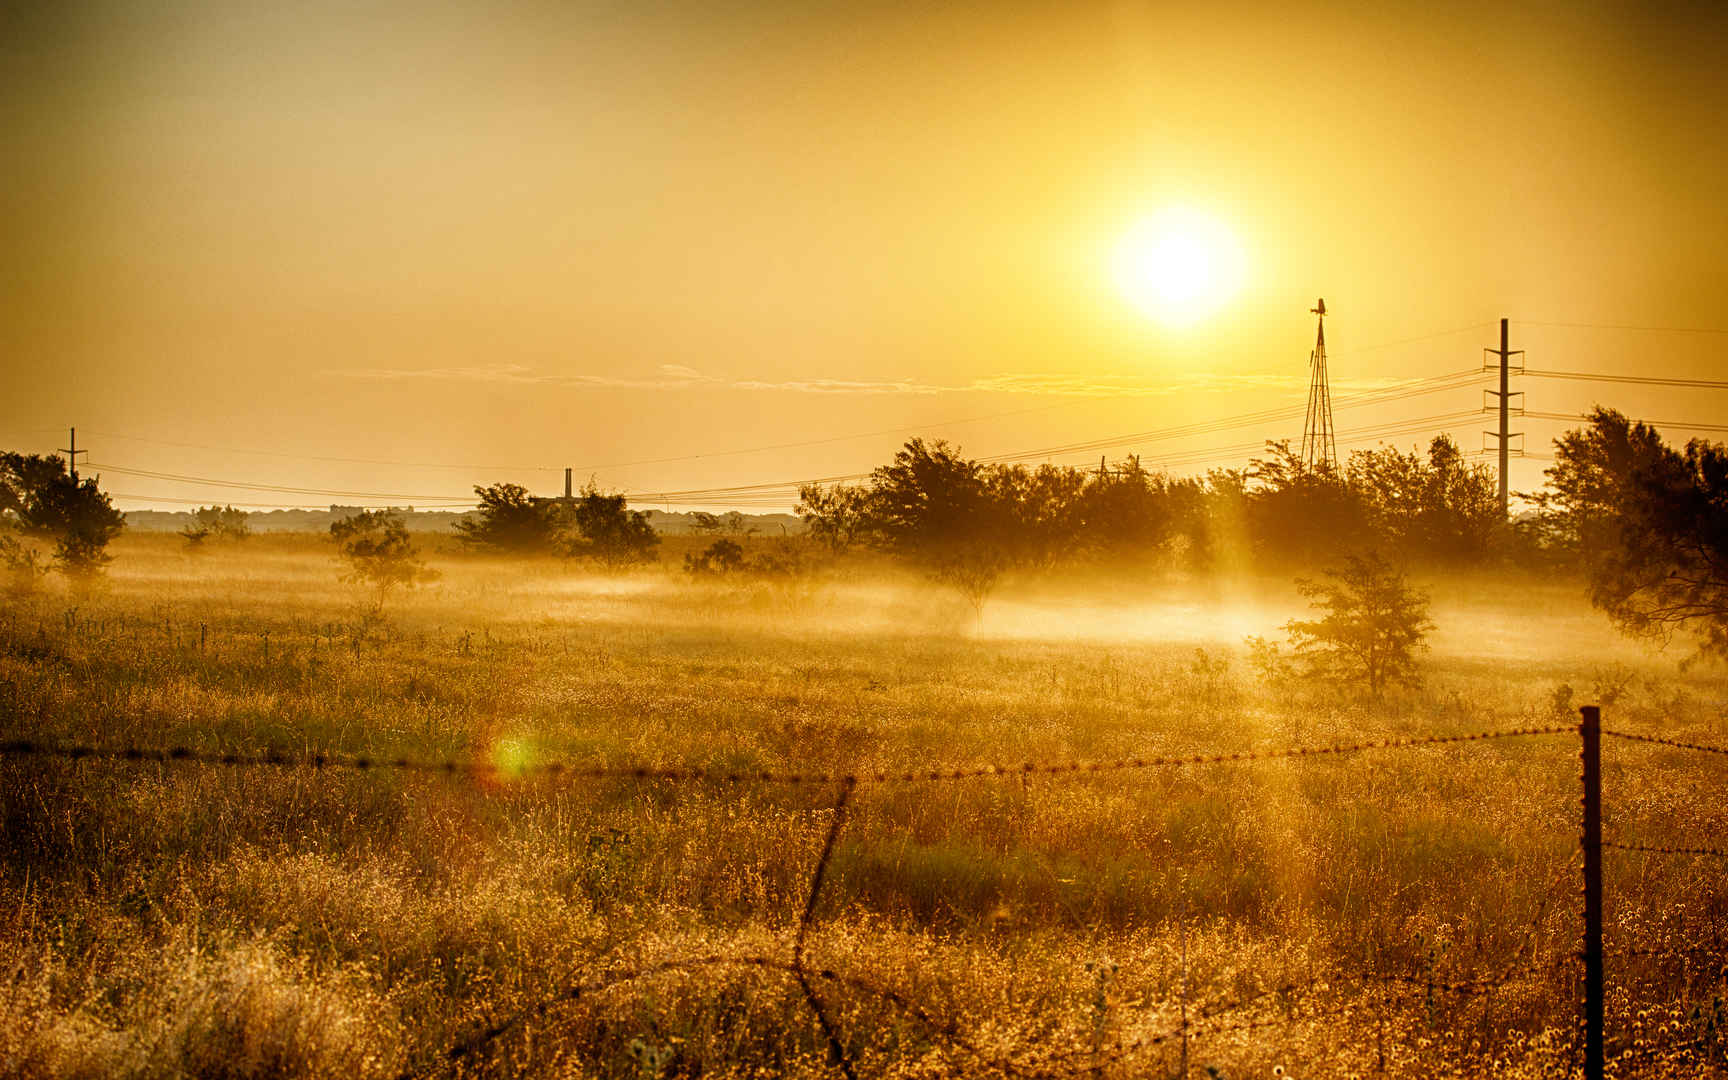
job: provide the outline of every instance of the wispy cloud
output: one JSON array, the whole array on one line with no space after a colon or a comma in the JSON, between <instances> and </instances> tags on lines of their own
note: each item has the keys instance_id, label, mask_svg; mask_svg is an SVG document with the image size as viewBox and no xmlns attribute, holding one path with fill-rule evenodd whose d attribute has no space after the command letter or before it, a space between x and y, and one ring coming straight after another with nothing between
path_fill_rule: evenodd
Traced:
<instances>
[{"instance_id":1,"label":"wispy cloud","mask_svg":"<svg viewBox=\"0 0 1728 1080\"><path fill-rule=\"evenodd\" d=\"M471 382L478 383L632 389L670 389L719 384L718 380L681 365L662 365L656 374L636 377L549 373L514 364L497 364L488 366L417 369L357 368L328 370L325 374L345 378L373 381Z\"/></svg>"},{"instance_id":2,"label":"wispy cloud","mask_svg":"<svg viewBox=\"0 0 1728 1080\"><path fill-rule=\"evenodd\" d=\"M905 395L924 396L973 393L1043 396L1114 397L1154 397L1201 391L1227 391L1248 389L1301 390L1307 387L1307 376L1295 374L1203 374L1169 378L1133 375L1005 374L956 383L939 383L907 378L863 379L809 378L778 380L724 378L681 365L661 365L654 373L635 376L551 373L513 364L415 369L360 368L329 370L325 374L345 378L374 381L458 382L644 390L701 388L831 395ZM1366 391L1397 384L1391 379L1334 380L1334 391Z\"/></svg>"}]
</instances>

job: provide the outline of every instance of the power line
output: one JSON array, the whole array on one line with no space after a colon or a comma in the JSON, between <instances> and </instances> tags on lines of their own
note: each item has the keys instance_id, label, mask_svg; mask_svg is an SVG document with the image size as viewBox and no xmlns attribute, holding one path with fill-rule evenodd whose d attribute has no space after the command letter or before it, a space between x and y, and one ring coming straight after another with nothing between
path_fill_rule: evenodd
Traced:
<instances>
[{"instance_id":1,"label":"power line","mask_svg":"<svg viewBox=\"0 0 1728 1080\"><path fill-rule=\"evenodd\" d=\"M90 433L105 438L164 446L267 457L287 460L400 467L430 468L486 472L555 471L564 466L536 465L502 465L433 463L396 460L293 454L280 452L203 444L98 431Z\"/></svg>"},{"instance_id":2,"label":"power line","mask_svg":"<svg viewBox=\"0 0 1728 1080\"><path fill-rule=\"evenodd\" d=\"M1560 379L1632 384L1655 385L1711 389L1728 389L1728 381L1718 380L1702 380L1655 376L1614 375L1608 374L1552 370L1526 369L1521 373L1528 376Z\"/></svg>"},{"instance_id":3,"label":"power line","mask_svg":"<svg viewBox=\"0 0 1728 1080\"><path fill-rule=\"evenodd\" d=\"M1091 399L1078 399L979 416L843 435L671 457L575 466L577 471L672 463L818 445L974 423L1060 409L1082 404ZM567 466L530 465L465 464L298 454L206 444L102 431L90 433L106 438L157 445L303 461L488 472L557 471ZM1477 329L1486 324L1475 324L1362 346L1339 353L1346 357L1459 334ZM59 429L28 429L31 434L48 433Z\"/></svg>"},{"instance_id":4,"label":"power line","mask_svg":"<svg viewBox=\"0 0 1728 1080\"><path fill-rule=\"evenodd\" d=\"M1181 438L1267 422L1298 419L1305 415L1305 406L1290 406L1222 417L1214 420L1010 453L984 456L978 459L985 462L1025 460L1067 453L1105 449L1110 447ZM1480 381L1484 377L1479 370L1467 369L1334 399L1333 409L1351 408L1382 404L1437 392L1464 387Z\"/></svg>"},{"instance_id":5,"label":"power line","mask_svg":"<svg viewBox=\"0 0 1728 1080\"><path fill-rule=\"evenodd\" d=\"M1398 435L1430 431L1437 425L1474 418L1481 415L1476 409L1446 414L1438 414L1387 424L1338 432L1337 442L1348 445L1357 444ZM1206 464L1231 460L1263 449L1266 443L1262 442L1244 442L1228 446L1204 448L1165 455L1150 455L1150 461L1161 466Z\"/></svg>"},{"instance_id":6,"label":"power line","mask_svg":"<svg viewBox=\"0 0 1728 1080\"><path fill-rule=\"evenodd\" d=\"M92 465L121 475L227 489L338 498L393 500L417 504L472 505L471 497L445 494L357 491L248 482L139 469L110 464ZM990 463L1032 459L1120 445L1186 437L1300 415L1300 409L1269 409L1176 427L1057 447L1046 447L984 457L978 460ZM793 492L802 485L851 482L869 478L869 472L797 480L706 488L629 493L634 502L670 504L699 504L731 497L744 497ZM1384 403L1460 387L1481 379L1481 373L1469 369L1415 380L1338 399L1338 407L1357 407Z\"/></svg>"},{"instance_id":7,"label":"power line","mask_svg":"<svg viewBox=\"0 0 1728 1080\"><path fill-rule=\"evenodd\" d=\"M1520 320L1521 325L1548 327L1594 329L1629 331L1717 335L1728 334L1728 329L1722 328L1660 326L1652 326L1625 324L1606 324L1575 322Z\"/></svg>"},{"instance_id":8,"label":"power line","mask_svg":"<svg viewBox=\"0 0 1728 1080\"><path fill-rule=\"evenodd\" d=\"M393 500L397 499L418 502L472 500L465 496L393 493L325 489L245 482L136 469L110 464L91 463L89 467L133 477L156 479L179 483L254 491L276 492L290 494Z\"/></svg>"},{"instance_id":9,"label":"power line","mask_svg":"<svg viewBox=\"0 0 1728 1080\"><path fill-rule=\"evenodd\" d=\"M1639 422L1655 427L1677 428L1683 430L1717 432L1728 432L1728 425L1688 423L1676 421L1640 419ZM1526 410L1520 415L1539 419L1563 421L1586 421L1591 418L1584 414L1532 411Z\"/></svg>"},{"instance_id":10,"label":"power line","mask_svg":"<svg viewBox=\"0 0 1728 1080\"><path fill-rule=\"evenodd\" d=\"M1361 353L1375 351L1407 344L1416 343L1474 331L1486 326L1493 325L1492 321L1483 321L1448 330L1433 332L1415 336L1348 349L1334 354L1334 358L1339 357L1351 357Z\"/></svg>"},{"instance_id":11,"label":"power line","mask_svg":"<svg viewBox=\"0 0 1728 1080\"><path fill-rule=\"evenodd\" d=\"M200 507L215 504L217 500L176 497L115 492L108 492L111 498L124 499ZM221 500L221 505L249 509L307 510L314 511L328 510L332 504L286 504L274 502L250 502ZM412 505L418 510L443 509L465 509L474 506L474 499L461 503L437 503L417 502ZM353 505L369 509L406 509L402 504L377 504L360 503L340 505Z\"/></svg>"},{"instance_id":12,"label":"power line","mask_svg":"<svg viewBox=\"0 0 1728 1080\"><path fill-rule=\"evenodd\" d=\"M793 492L804 485L843 483L870 479L871 472L820 478L741 485L719 488L690 489L656 492L632 493L631 498L645 503L668 502L695 502L732 496L766 495ZM1431 415L1372 427L1355 429L1339 433L1345 442L1358 442L1416 431L1429 430L1436 424L1478 417L1477 409L1460 412ZM1173 463L1188 464L1222 457L1236 451L1251 452L1264 447L1264 439L1220 447L1208 447L1176 452L1156 459L1159 464ZM1042 452L1028 452L1023 455L999 455L978 460L987 463L1004 463L1016 456L1033 457L1048 456Z\"/></svg>"},{"instance_id":13,"label":"power line","mask_svg":"<svg viewBox=\"0 0 1728 1080\"><path fill-rule=\"evenodd\" d=\"M1063 408L1083 403L1085 398L979 416L934 422L910 427L901 427L844 435L687 455L611 463L574 466L458 464L295 454L193 443L106 432L92 433L103 437L150 444L260 456L289 460L486 472L554 471L567 468L583 471L681 462L827 444L900 433L982 422Z\"/></svg>"}]
</instances>

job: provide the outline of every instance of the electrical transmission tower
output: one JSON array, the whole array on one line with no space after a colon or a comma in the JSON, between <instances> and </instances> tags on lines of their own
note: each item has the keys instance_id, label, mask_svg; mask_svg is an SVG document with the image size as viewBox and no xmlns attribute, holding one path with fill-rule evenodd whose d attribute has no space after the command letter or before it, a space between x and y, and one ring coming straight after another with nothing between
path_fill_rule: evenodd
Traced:
<instances>
[{"instance_id":1,"label":"electrical transmission tower","mask_svg":"<svg viewBox=\"0 0 1728 1080\"><path fill-rule=\"evenodd\" d=\"M1301 452L1303 463L1311 468L1323 465L1336 470L1337 461L1333 415L1327 372L1323 321L1326 313L1323 297L1311 312L1317 315L1317 334L1315 350L1310 354L1311 382Z\"/></svg>"}]
</instances>

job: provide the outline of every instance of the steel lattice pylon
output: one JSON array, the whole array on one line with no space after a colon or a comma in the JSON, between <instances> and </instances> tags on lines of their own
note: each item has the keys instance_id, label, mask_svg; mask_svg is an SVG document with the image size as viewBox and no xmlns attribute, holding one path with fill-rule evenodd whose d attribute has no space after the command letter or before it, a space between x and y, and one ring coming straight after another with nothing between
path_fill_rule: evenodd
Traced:
<instances>
[{"instance_id":1,"label":"steel lattice pylon","mask_svg":"<svg viewBox=\"0 0 1728 1080\"><path fill-rule=\"evenodd\" d=\"M1317 331L1316 344L1310 359L1311 381L1301 452L1302 462L1311 468L1323 465L1336 470L1337 460L1333 416L1327 372L1324 331L1325 304L1322 297L1311 312L1317 315Z\"/></svg>"}]
</instances>

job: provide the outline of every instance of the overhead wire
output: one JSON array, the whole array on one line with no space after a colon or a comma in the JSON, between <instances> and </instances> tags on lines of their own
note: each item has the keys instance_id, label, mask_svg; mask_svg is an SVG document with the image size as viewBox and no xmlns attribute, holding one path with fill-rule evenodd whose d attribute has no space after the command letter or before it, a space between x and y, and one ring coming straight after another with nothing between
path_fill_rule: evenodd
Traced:
<instances>
[{"instance_id":1,"label":"overhead wire","mask_svg":"<svg viewBox=\"0 0 1728 1080\"><path fill-rule=\"evenodd\" d=\"M1306 408L1289 405L1176 426L982 456L976 460L986 463L1024 462L1154 442L1190 438L1254 424L1298 418ZM127 476L235 490L324 497L398 501L418 505L469 506L474 501L466 495L362 491L249 482L156 471L95 462L86 466ZM803 485L854 482L872 475L868 472L796 480L628 493L634 501L666 505L729 502L741 505L777 505ZM1335 410L1377 405L1468 386L1483 379L1485 370L1472 368L1427 377L1334 399ZM1728 381L1611 374L1527 368L1520 373L1534 377L1728 390ZM656 464L823 444L920 429L896 428L863 433L595 467L624 467L635 464ZM373 459L301 456L105 434L109 437L288 458L354 463L449 468L548 469L552 466L460 466ZM1263 447L1264 440L1200 448L1151 456L1165 466L1227 460ZM1339 433L1347 443L1407 433L1424 425L1459 420L1474 413L1456 413L1425 417ZM1351 350L1361 352L1456 334L1485 324L1478 324ZM1043 411L1069 403L925 425L932 427L973 422ZM1728 431L1728 425L1662 422L1666 426L1699 431ZM1569 324L1599 328L1715 332L1704 328L1646 327ZM1525 410L1520 414L1538 419L1581 420L1587 417ZM132 499L192 504L198 500L162 496L123 495Z\"/></svg>"},{"instance_id":2,"label":"overhead wire","mask_svg":"<svg viewBox=\"0 0 1728 1080\"><path fill-rule=\"evenodd\" d=\"M451 501L459 497L448 494L432 495L324 489L227 480L130 468L109 463L90 462L84 467L88 470L110 472L132 477L164 480L178 483L254 491L263 491L305 495L319 495L368 499L398 499L418 502Z\"/></svg>"},{"instance_id":3,"label":"overhead wire","mask_svg":"<svg viewBox=\"0 0 1728 1080\"><path fill-rule=\"evenodd\" d=\"M1674 428L1691 431L1728 432L1728 424L1712 424L1690 423L1677 421L1640 419L1639 422L1655 427ZM1591 418L1587 415L1567 413L1524 410L1518 415L1531 418L1569 422L1587 421Z\"/></svg>"},{"instance_id":4,"label":"overhead wire","mask_svg":"<svg viewBox=\"0 0 1728 1080\"><path fill-rule=\"evenodd\" d=\"M1656 326L1625 324L1609 324L1578 322L1519 320L1520 325L1544 327L1596 329L1605 330L1652 332L1716 335L1728 335L1728 328Z\"/></svg>"},{"instance_id":5,"label":"overhead wire","mask_svg":"<svg viewBox=\"0 0 1728 1080\"><path fill-rule=\"evenodd\" d=\"M445 494L357 491L260 483L138 469L107 463L91 462L87 467L127 476L235 490L343 498L397 500L420 504L473 505L471 497ZM1203 422L1056 447L1045 447L980 458L987 463L1020 461L1141 442L1189 437L1274 419L1293 418L1303 411L1297 408L1281 408L1234 415ZM803 485L841 483L867 479L869 472L796 480L702 488L628 493L634 501L664 504L696 504L728 498L766 502L769 495L795 491ZM1334 407L1347 408L1383 403L1465 386L1482 378L1479 370L1465 369L1339 398Z\"/></svg>"},{"instance_id":6,"label":"overhead wire","mask_svg":"<svg viewBox=\"0 0 1728 1080\"><path fill-rule=\"evenodd\" d=\"M1704 389L1728 389L1728 380L1709 380L1654 376L1622 375L1556 370L1524 368L1519 374L1531 377L1629 384L1654 385Z\"/></svg>"},{"instance_id":7,"label":"overhead wire","mask_svg":"<svg viewBox=\"0 0 1728 1080\"><path fill-rule=\"evenodd\" d=\"M802 447L981 422L1052 410L1080 404L1091 398L1078 399L979 416L865 432L687 455L570 467L578 471L670 463ZM395 459L293 454L276 451L241 448L93 430L90 435L148 444L303 461L491 472L557 471L566 467L554 465L509 465L424 462ZM1345 357L1455 335L1491 324L1480 323L1347 349L1335 355ZM32 435L56 432L58 428L28 429Z\"/></svg>"}]
</instances>

